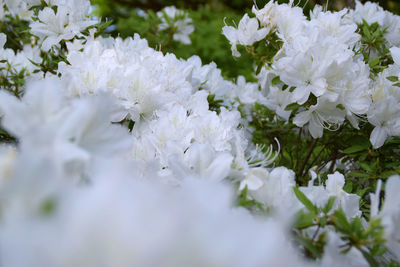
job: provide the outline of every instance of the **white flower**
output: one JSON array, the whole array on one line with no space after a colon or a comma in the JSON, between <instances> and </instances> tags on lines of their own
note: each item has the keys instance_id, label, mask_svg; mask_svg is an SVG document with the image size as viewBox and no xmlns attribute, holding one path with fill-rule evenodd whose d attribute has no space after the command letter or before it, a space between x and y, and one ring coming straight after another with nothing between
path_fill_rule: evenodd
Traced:
<instances>
[{"instance_id":1,"label":"white flower","mask_svg":"<svg viewBox=\"0 0 400 267\"><path fill-rule=\"evenodd\" d=\"M398 100L391 96L387 96L386 99L373 103L368 113L368 120L371 124L375 126L374 130L371 133L370 140L374 148L378 148L382 146L387 138L391 136L396 136L400 135L400 119L398 116L400 109Z\"/></svg>"},{"instance_id":2,"label":"white flower","mask_svg":"<svg viewBox=\"0 0 400 267\"><path fill-rule=\"evenodd\" d=\"M382 224L385 229L385 236L388 241L387 245L392 253L393 252L399 259L400 255L400 198L398 193L400 189L400 176L395 175L390 177L386 182L385 189L385 200L383 203L380 211L377 210L380 204L379 198L381 187L381 183L378 183L377 189L375 194L371 194L371 216L381 218L382 220Z\"/></svg>"},{"instance_id":3,"label":"white flower","mask_svg":"<svg viewBox=\"0 0 400 267\"><path fill-rule=\"evenodd\" d=\"M378 23L379 25L383 25L383 22L385 17L385 13L383 9L378 4L370 2L367 2L363 5L360 1L356 0L356 6L354 11L353 14L354 21L359 24L361 24L364 19L369 25L370 25L374 23Z\"/></svg>"},{"instance_id":4,"label":"white flower","mask_svg":"<svg viewBox=\"0 0 400 267\"><path fill-rule=\"evenodd\" d=\"M301 8L293 5L293 1L287 4L279 4L273 1L269 1L263 8L259 10L253 5L252 11L256 16L262 26L269 31L276 28L278 29L277 34L279 37L288 42L292 42L295 36L301 35L303 31L304 23L306 19Z\"/></svg>"},{"instance_id":5,"label":"white flower","mask_svg":"<svg viewBox=\"0 0 400 267\"><path fill-rule=\"evenodd\" d=\"M324 128L331 129L336 129L344 120L344 115L343 111L337 108L335 103L318 99L317 105L313 105L307 110L301 111L297 114L293 120L293 123L300 127L302 127L308 123L308 129L313 138L317 138L322 137Z\"/></svg>"},{"instance_id":6,"label":"white flower","mask_svg":"<svg viewBox=\"0 0 400 267\"><path fill-rule=\"evenodd\" d=\"M35 5L40 4L40 0L3 0L5 1L0 1L1 10L4 2L8 10L11 14L13 16L20 16L18 17L24 20L31 20L31 16L33 15L33 11L28 9L32 6Z\"/></svg>"},{"instance_id":7,"label":"white flower","mask_svg":"<svg viewBox=\"0 0 400 267\"><path fill-rule=\"evenodd\" d=\"M3 20L5 15L4 2L4 0L0 0L0 20Z\"/></svg>"},{"instance_id":8,"label":"white flower","mask_svg":"<svg viewBox=\"0 0 400 267\"><path fill-rule=\"evenodd\" d=\"M269 173L267 169L260 167L258 168L253 168L251 169L249 175L248 173L240 183L239 189L240 191L247 187L249 191L256 191L261 188L264 184L264 183L269 176Z\"/></svg>"},{"instance_id":9,"label":"white flower","mask_svg":"<svg viewBox=\"0 0 400 267\"><path fill-rule=\"evenodd\" d=\"M253 104L256 102L261 102L263 98L263 96L259 90L258 89L258 85L255 83L246 83L246 79L242 76L238 76L237 80L237 84L231 92L230 98L233 102L237 98L241 103L246 104Z\"/></svg>"},{"instance_id":10,"label":"white flower","mask_svg":"<svg viewBox=\"0 0 400 267\"><path fill-rule=\"evenodd\" d=\"M343 188L345 184L344 176L340 173L336 171L334 174L329 174L326 183L326 190L329 196L334 196L337 200L337 204L343 209L345 213L348 218L353 218L361 215L361 211L359 209L359 205L360 197L355 194L349 194L344 191Z\"/></svg>"},{"instance_id":11,"label":"white flower","mask_svg":"<svg viewBox=\"0 0 400 267\"><path fill-rule=\"evenodd\" d=\"M222 28L222 32L229 41L232 47L232 54L239 58L240 54L237 50L236 45L240 44L241 45L252 45L254 42L262 40L268 34L269 30L265 28L259 29L259 25L257 19L253 18L249 18L249 17L246 13L243 18L240 20L238 30L231 26L225 26Z\"/></svg>"},{"instance_id":12,"label":"white flower","mask_svg":"<svg viewBox=\"0 0 400 267\"><path fill-rule=\"evenodd\" d=\"M7 37L4 33L0 33L0 48L3 49L4 49L4 46L7 40Z\"/></svg>"},{"instance_id":13,"label":"white flower","mask_svg":"<svg viewBox=\"0 0 400 267\"><path fill-rule=\"evenodd\" d=\"M346 193L343 189L345 183L343 174L336 172L333 174L329 174L327 179L325 188L323 185L315 186L311 183L306 187L300 187L301 191L315 204L320 207L324 207L328 201L330 197L335 197L335 202L332 211L337 209L342 208L348 218L352 218L357 217L361 215L361 211L359 209L359 203L360 197L354 194L350 194Z\"/></svg>"},{"instance_id":14,"label":"white flower","mask_svg":"<svg viewBox=\"0 0 400 267\"><path fill-rule=\"evenodd\" d=\"M290 217L298 210L298 203L293 192L293 188L295 185L295 173L291 170L284 167L273 168L271 172L264 168L260 167L258 168L252 168L250 171L241 182L240 185L239 190L243 190L247 186L249 196L261 203L263 203L267 207L276 209L277 211L286 213L285 216Z\"/></svg>"},{"instance_id":15,"label":"white flower","mask_svg":"<svg viewBox=\"0 0 400 267\"><path fill-rule=\"evenodd\" d=\"M308 53L306 54L300 54L294 57L288 57L280 59L276 63L277 70L280 74L280 79L287 85L296 87L293 93L293 100L300 104L304 104L308 99L311 92L317 97L322 95L327 89L326 79L324 78L325 72L324 66L320 64L312 54Z\"/></svg>"},{"instance_id":16,"label":"white flower","mask_svg":"<svg viewBox=\"0 0 400 267\"><path fill-rule=\"evenodd\" d=\"M293 103L292 98L292 94L288 91L290 90L283 90L280 88L276 86L270 86L268 94L265 99L261 99L257 102L264 104L265 105L270 109L275 111L279 117L280 117L286 121L288 120L290 115L292 111L290 110L285 110L285 109L289 104Z\"/></svg>"},{"instance_id":17,"label":"white flower","mask_svg":"<svg viewBox=\"0 0 400 267\"><path fill-rule=\"evenodd\" d=\"M3 126L14 135L19 138L23 138L32 134L32 129L50 126L49 131L53 131L60 126L60 124L68 109L62 90L62 85L54 79L48 79L44 82L36 82L29 84L22 101L11 95L2 91L0 95L1 110L3 114L2 123Z\"/></svg>"},{"instance_id":18,"label":"white flower","mask_svg":"<svg viewBox=\"0 0 400 267\"><path fill-rule=\"evenodd\" d=\"M74 10L70 10L67 6L59 5L57 8L57 14L51 7L46 7L40 11L38 17L39 21L32 22L30 25L31 33L39 37L42 43L41 46L42 50L46 51L50 50L53 45L57 45L62 40L70 40L76 36L80 36L82 31L88 27L96 23L95 21L89 21L86 17L82 16L75 16L81 12L75 14ZM85 8L81 9L84 10Z\"/></svg>"},{"instance_id":19,"label":"white flower","mask_svg":"<svg viewBox=\"0 0 400 267\"><path fill-rule=\"evenodd\" d=\"M178 158L179 155L172 155L169 159L169 165L176 177L180 180L186 179L190 177L197 177L201 179L207 179L213 181L220 181L227 177L230 171L233 157L230 153L224 152L216 152L210 145L194 143L185 152L182 159Z\"/></svg>"},{"instance_id":20,"label":"white flower","mask_svg":"<svg viewBox=\"0 0 400 267\"><path fill-rule=\"evenodd\" d=\"M390 50L392 56L395 64L398 66L400 66L400 48L398 47L392 47Z\"/></svg>"},{"instance_id":21,"label":"white flower","mask_svg":"<svg viewBox=\"0 0 400 267\"><path fill-rule=\"evenodd\" d=\"M339 12L332 12L328 11L326 12L322 12L322 6L316 5L314 9L311 14L310 26L314 27L318 29L320 34L326 37L333 37L337 39L339 43L345 44L352 48L360 39L362 37L356 33L357 29L357 26L355 22L349 19L346 19L345 16L349 10L345 9Z\"/></svg>"},{"instance_id":22,"label":"white flower","mask_svg":"<svg viewBox=\"0 0 400 267\"><path fill-rule=\"evenodd\" d=\"M162 11L157 12L157 16L161 19L161 24L159 24L159 30L165 30L171 27L175 31L173 35L173 39L181 42L184 44L191 44L191 39L190 41L189 35L194 31L194 27L192 24L192 19L188 15L188 14L181 10L177 10L175 6L165 7Z\"/></svg>"},{"instance_id":23,"label":"white flower","mask_svg":"<svg viewBox=\"0 0 400 267\"><path fill-rule=\"evenodd\" d=\"M3 115L2 122L4 127L19 139L22 145L29 151L35 151L39 145L41 151L48 151L46 157L52 157L51 162L54 166L55 172L74 174L81 176L86 170L88 163L98 157L118 156L129 151L131 144L127 129L111 124L111 117L113 105L112 101L104 95L95 97L71 100L67 99L63 93L64 85L56 78L48 78L43 81L37 81L28 85L27 91L21 100L4 92L0 95L0 99Z\"/></svg>"},{"instance_id":24,"label":"white flower","mask_svg":"<svg viewBox=\"0 0 400 267\"><path fill-rule=\"evenodd\" d=\"M0 228L0 241L8 246L1 246L2 260L7 266L75 266L79 267L96 265L100 262L118 266L230 266L234 267L249 266L301 266L305 265L292 246L280 221L263 220L253 216L242 208L232 208L233 198L230 188L221 184L207 183L200 181L188 180L177 189L155 183L136 181L127 173L116 172L112 179L92 179L99 182L83 187L72 189L65 186L63 194L54 199L54 210L41 216L25 215L24 220L10 219ZM14 187L11 195L15 197L23 197L22 188ZM40 177L30 177L32 181L37 181ZM60 231L64 234L64 238L59 238ZM32 192L25 195L32 198Z\"/></svg>"},{"instance_id":25,"label":"white flower","mask_svg":"<svg viewBox=\"0 0 400 267\"><path fill-rule=\"evenodd\" d=\"M324 248L324 253L322 258L320 262L320 266L333 267L347 266L350 267L365 267L370 266L367 261L359 250L352 246L348 252L343 254L339 248L346 245L345 241L341 237L337 232L327 230L327 243Z\"/></svg>"}]
</instances>

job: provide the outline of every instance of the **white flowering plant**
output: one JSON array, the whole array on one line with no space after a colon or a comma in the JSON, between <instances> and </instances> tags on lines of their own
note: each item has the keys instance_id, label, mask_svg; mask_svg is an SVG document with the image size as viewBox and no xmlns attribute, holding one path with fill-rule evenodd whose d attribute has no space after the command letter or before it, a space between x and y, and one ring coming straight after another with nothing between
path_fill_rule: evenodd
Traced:
<instances>
[{"instance_id":1,"label":"white flowering plant","mask_svg":"<svg viewBox=\"0 0 400 267\"><path fill-rule=\"evenodd\" d=\"M363 5L357 1L356 10L345 10L338 12L323 11L318 6L311 12L309 20L302 12L301 8L286 4L280 5L271 1L263 9L253 8L254 19L245 14L237 29L231 26L223 27L223 34L230 40L233 56L240 56L238 45L254 56L259 87L263 95L248 115L253 118L249 121L254 129L253 136L256 143L272 143L274 138L283 134L281 141L283 149L280 161L285 165L296 171L297 179L302 179L308 172L309 168L316 166L319 171L326 167L332 172L336 168L335 164L347 164L346 171L358 178L376 178L382 175L387 177L396 172L398 158L395 153L398 134L399 119L396 111L398 104L395 96L399 86L396 61L398 36L394 33L399 29L399 17L390 13L371 3ZM380 24L365 13L367 8L379 10L382 21L387 20ZM289 12L293 18L289 21L281 16L282 12ZM307 179L298 182L307 183ZM378 16L371 11L371 16ZM305 154L299 151L309 151ZM391 21L390 28L387 21Z\"/></svg>"},{"instance_id":2,"label":"white flowering plant","mask_svg":"<svg viewBox=\"0 0 400 267\"><path fill-rule=\"evenodd\" d=\"M135 32L146 38L148 41L150 46L154 47L158 50L165 51L163 52L169 51L179 45L187 46L191 44L191 36L194 31L194 28L192 20L187 11L177 9L175 6L168 6L157 12L150 9L145 11L139 8L132 10L129 14L128 21L123 20L121 23L116 19L118 25L109 30L114 31L120 27L127 27L131 28L134 27ZM95 10L96 12L100 12L99 10ZM118 31L117 34L121 34Z\"/></svg>"},{"instance_id":3,"label":"white flowering plant","mask_svg":"<svg viewBox=\"0 0 400 267\"><path fill-rule=\"evenodd\" d=\"M244 15L237 28L227 25L221 32L228 38L234 57L248 52L254 59L254 82L248 82L242 75L233 80L225 79L215 63L203 64L201 58L194 55L186 60L154 49L138 34L124 39L106 34L112 22L103 23L89 14L90 2L83 0L10 1L0 1L2 28L0 35L0 245L1 263L7 266L335 266L398 266L400 259L400 226L399 123L400 18L374 5L357 3L355 10L325 11L317 5L308 18L299 6L270 2L263 8L253 7L254 16ZM188 45L193 27L187 13L171 6L158 13L147 11L158 27L154 33Z\"/></svg>"}]
</instances>

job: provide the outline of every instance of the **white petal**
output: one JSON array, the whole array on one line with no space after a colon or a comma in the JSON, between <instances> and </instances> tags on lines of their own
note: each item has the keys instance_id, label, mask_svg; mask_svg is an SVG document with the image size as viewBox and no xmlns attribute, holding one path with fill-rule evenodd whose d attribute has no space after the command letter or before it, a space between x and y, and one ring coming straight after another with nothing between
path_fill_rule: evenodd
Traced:
<instances>
[{"instance_id":1,"label":"white petal","mask_svg":"<svg viewBox=\"0 0 400 267\"><path fill-rule=\"evenodd\" d=\"M375 127L371 134L370 139L370 141L374 148L378 148L382 146L388 136L387 131L385 128L378 126L376 127Z\"/></svg>"},{"instance_id":2,"label":"white petal","mask_svg":"<svg viewBox=\"0 0 400 267\"><path fill-rule=\"evenodd\" d=\"M204 178L213 180L218 181L220 181L227 177L231 169L231 166L233 159L232 155L228 153L224 153L220 155L210 164L205 173Z\"/></svg>"},{"instance_id":3,"label":"white petal","mask_svg":"<svg viewBox=\"0 0 400 267\"><path fill-rule=\"evenodd\" d=\"M326 191L327 189L330 193L335 194L339 192L343 189L345 183L344 176L340 173L336 171L334 174L332 174L328 175L328 179L326 182Z\"/></svg>"},{"instance_id":4,"label":"white petal","mask_svg":"<svg viewBox=\"0 0 400 267\"><path fill-rule=\"evenodd\" d=\"M238 39L237 35L237 31L234 27L230 26L224 26L222 29L222 34L228 39L231 44L237 43Z\"/></svg>"},{"instance_id":5,"label":"white petal","mask_svg":"<svg viewBox=\"0 0 400 267\"><path fill-rule=\"evenodd\" d=\"M318 97L319 96L320 96L326 91L326 87L327 85L325 79L322 79L322 78L315 81L313 81L312 88L311 90L314 95Z\"/></svg>"},{"instance_id":6,"label":"white petal","mask_svg":"<svg viewBox=\"0 0 400 267\"><path fill-rule=\"evenodd\" d=\"M297 87L293 92L292 97L294 101L301 105L305 103L308 99L310 94L310 89L312 89L308 86L306 87L302 86L304 87Z\"/></svg>"},{"instance_id":7,"label":"white petal","mask_svg":"<svg viewBox=\"0 0 400 267\"><path fill-rule=\"evenodd\" d=\"M308 111L304 111L297 114L296 115L293 120L293 123L298 126L301 127L302 127L310 121L312 113L311 111L307 110Z\"/></svg>"},{"instance_id":8,"label":"white petal","mask_svg":"<svg viewBox=\"0 0 400 267\"><path fill-rule=\"evenodd\" d=\"M6 42L6 38L7 39L5 34L4 33L0 33L0 48L1 50L4 46Z\"/></svg>"},{"instance_id":9,"label":"white petal","mask_svg":"<svg viewBox=\"0 0 400 267\"><path fill-rule=\"evenodd\" d=\"M400 66L400 48L396 47L392 47L390 50L394 61L396 65Z\"/></svg>"},{"instance_id":10,"label":"white petal","mask_svg":"<svg viewBox=\"0 0 400 267\"><path fill-rule=\"evenodd\" d=\"M309 123L309 128L310 134L311 134L313 138L318 138L322 137L323 133L323 128L321 124L312 116L312 117Z\"/></svg>"}]
</instances>

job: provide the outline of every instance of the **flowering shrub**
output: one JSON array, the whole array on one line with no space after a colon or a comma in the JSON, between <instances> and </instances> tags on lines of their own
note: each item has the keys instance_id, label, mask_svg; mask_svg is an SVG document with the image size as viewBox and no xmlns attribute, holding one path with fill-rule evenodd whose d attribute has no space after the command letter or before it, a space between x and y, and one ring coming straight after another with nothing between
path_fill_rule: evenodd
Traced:
<instances>
[{"instance_id":1,"label":"flowering shrub","mask_svg":"<svg viewBox=\"0 0 400 267\"><path fill-rule=\"evenodd\" d=\"M225 26L222 30L232 47L232 54L237 57L246 52L253 56L255 83L248 82L241 75L234 81L224 79L215 63L203 64L197 55L184 60L152 48L138 34L124 39L106 36L105 31L110 24L89 16L90 3L85 0L0 1L2 23L8 30L0 34L0 112L1 116L0 177L0 244L1 262L6 266L342 266L397 266L400 259L400 220L399 131L400 18L371 3L357 5L355 10L325 11L317 5L308 18L296 5L270 2L263 8L253 7L253 15L245 14L237 27ZM157 22L155 34L167 34L169 39L189 44L194 27L188 14L171 6L157 13L147 13Z\"/></svg>"}]
</instances>

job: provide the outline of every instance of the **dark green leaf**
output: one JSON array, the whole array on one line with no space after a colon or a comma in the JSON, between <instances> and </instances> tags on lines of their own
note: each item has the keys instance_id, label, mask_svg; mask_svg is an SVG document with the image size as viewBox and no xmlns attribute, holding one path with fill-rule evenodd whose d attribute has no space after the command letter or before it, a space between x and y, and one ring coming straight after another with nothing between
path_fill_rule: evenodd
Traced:
<instances>
[{"instance_id":1,"label":"dark green leaf","mask_svg":"<svg viewBox=\"0 0 400 267\"><path fill-rule=\"evenodd\" d=\"M276 77L272 79L271 83L274 87L274 85L277 85L283 82L281 81L279 76L276 76Z\"/></svg>"},{"instance_id":2,"label":"dark green leaf","mask_svg":"<svg viewBox=\"0 0 400 267\"><path fill-rule=\"evenodd\" d=\"M391 76L387 77L388 80L392 82L397 82L398 81L398 77L396 76Z\"/></svg>"},{"instance_id":3,"label":"dark green leaf","mask_svg":"<svg viewBox=\"0 0 400 267\"><path fill-rule=\"evenodd\" d=\"M308 210L312 212L317 213L318 211L317 207L314 205L298 187L294 187L293 189L296 196L299 200Z\"/></svg>"}]
</instances>

